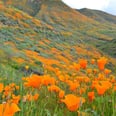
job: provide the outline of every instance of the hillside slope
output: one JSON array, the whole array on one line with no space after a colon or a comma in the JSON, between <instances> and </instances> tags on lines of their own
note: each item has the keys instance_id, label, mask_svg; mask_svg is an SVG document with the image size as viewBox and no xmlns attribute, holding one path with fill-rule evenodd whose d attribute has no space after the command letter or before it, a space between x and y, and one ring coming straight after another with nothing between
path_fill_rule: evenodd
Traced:
<instances>
[{"instance_id":1,"label":"hillside slope","mask_svg":"<svg viewBox=\"0 0 116 116\"><path fill-rule=\"evenodd\" d=\"M44 3L39 12L35 17L33 17L13 7L10 7L1 3L0 4L0 11L1 9L0 16L0 41L1 47L0 45L1 58L0 62L7 64L16 69L24 70L23 69L23 67L28 64L31 68L30 72L39 73L44 73L44 68L45 66L47 70L51 70L55 67L59 67L61 68L66 65L70 65L73 63L71 62L76 62L78 58L88 58L86 59L93 58L98 58L104 54L93 46L88 43L96 42L107 41L113 40L113 36L109 37L109 35L101 34L96 26L100 26L100 24L99 23L84 16L72 9L68 7L60 1L55 0L51 5L50 3L52 2L44 1L43 0ZM43 16L44 13L46 13L46 17L50 19L50 21L46 21ZM111 59L111 64L115 64L115 60ZM51 18L52 14L52 12L55 19L51 21ZM103 26L102 24L101 29L106 29L104 28L108 26L107 25ZM70 16L74 16L74 20L70 20ZM69 14L66 12L64 12L65 9L69 10ZM50 14L49 13L49 12L47 12L49 8ZM50 4L51 6L52 7L48 7ZM55 10L56 6L58 8ZM54 5L57 3L57 6ZM62 11L61 13L61 9L62 7ZM63 15L63 13L65 14L67 15ZM77 25L75 24L77 21ZM89 22L88 24L86 23ZM108 29L110 28L109 26Z\"/></svg>"},{"instance_id":2,"label":"hillside slope","mask_svg":"<svg viewBox=\"0 0 116 116\"><path fill-rule=\"evenodd\" d=\"M103 24L106 24L110 26L111 27L108 31L107 28L103 30L100 30L101 33L107 35L112 36L113 38L112 40L108 42L106 41L100 43L96 46L106 53L110 54L111 56L116 57L116 51L115 53L116 49L116 41L115 43L116 39L116 35L114 34L116 34L115 30L116 24L116 16L114 16L110 14L106 13L102 11L88 9L84 8L85 9L76 10L78 11L84 15L88 16L88 17L93 19Z\"/></svg>"},{"instance_id":3,"label":"hillside slope","mask_svg":"<svg viewBox=\"0 0 116 116\"><path fill-rule=\"evenodd\" d=\"M116 52L109 52L109 50L106 50L107 48L106 44L109 44L111 50L113 50L113 49L110 44L111 43L116 39L116 27L115 23L116 21L116 17L109 14L105 13L101 11L96 11L92 10L88 11L86 11L90 13L85 14L78 11L76 13L75 10L70 8L61 1L59 0L52 1L48 0L42 2L41 7L39 11L36 15L37 18L53 26L56 31L61 32L64 34L67 34L72 35L72 38L77 40L80 38L81 41L91 44L98 47L106 53L111 55L111 56L115 57ZM88 14L92 15L91 16L95 15L96 18L93 18L87 15ZM112 46L116 46L114 42ZM102 49L102 47L103 46L106 48ZM76 38L79 37L78 39Z\"/></svg>"}]
</instances>

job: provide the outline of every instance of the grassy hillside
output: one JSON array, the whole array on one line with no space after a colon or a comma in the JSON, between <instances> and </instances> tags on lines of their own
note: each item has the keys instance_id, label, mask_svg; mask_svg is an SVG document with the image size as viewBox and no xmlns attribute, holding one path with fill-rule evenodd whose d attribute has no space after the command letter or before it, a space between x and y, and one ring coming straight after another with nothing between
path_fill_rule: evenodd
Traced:
<instances>
[{"instance_id":1,"label":"grassy hillside","mask_svg":"<svg viewBox=\"0 0 116 116\"><path fill-rule=\"evenodd\" d=\"M102 51L98 50L95 46L96 46L107 53L111 53L112 56L115 56L115 52L109 52L113 48L107 49L105 48L108 43L109 46L110 41L114 41L115 31L115 26L111 27L106 24L101 25L100 23L93 20L81 14L70 8L60 1L56 0L57 1L41 1L41 8L38 13L34 17L29 15L21 10L14 7L8 5L4 5L1 1L0 6L1 13L0 11L0 45L1 43L0 50L1 55L0 62L4 64L8 65L14 69L21 71L21 73L25 73L24 67L28 64L30 68L29 73L43 74L46 69L44 69L44 64L48 70L50 70L55 67L59 67L65 70L61 67L65 65L69 65L73 62L75 62L80 58L85 58L89 59L91 58L96 59L101 57L99 56L106 55ZM115 65L115 59L112 59L108 56L111 60L111 66ZM73 20L70 20L70 17L74 17ZM115 41L110 43L115 44ZM110 30L112 27L112 31ZM105 32L109 31L109 33Z\"/></svg>"},{"instance_id":2,"label":"grassy hillside","mask_svg":"<svg viewBox=\"0 0 116 116\"><path fill-rule=\"evenodd\" d=\"M104 51L106 53L114 57L116 57L116 51L115 53L116 46L115 48L116 44L116 41L115 43L116 39L116 35L115 31L116 25L116 16L114 16L110 14L106 13L102 11L88 9L84 8L86 9L76 10L78 11L84 15L89 17L90 18L91 18L103 24L106 24L111 26L111 27L108 31L107 28L103 30L99 30L99 32L103 34L108 35L113 38L111 41L107 42L107 40L105 43L105 41L98 44L97 47Z\"/></svg>"},{"instance_id":3,"label":"grassy hillside","mask_svg":"<svg viewBox=\"0 0 116 116\"><path fill-rule=\"evenodd\" d=\"M23 8L19 11L18 4L20 3L14 1L10 2L0 2L0 8L1 12L0 13L0 51L1 55L0 62L4 63L17 70L17 69L24 73L26 72L24 68L27 64L31 67L28 73L43 74L46 69L44 69L44 65L47 65L48 70L56 67L60 67L63 71L62 65L68 65L80 58L85 58L89 59L91 58L96 59L105 54L101 51L96 48L96 46L107 53L107 57L111 58L111 66L115 65L115 58L114 59L108 56L108 54L115 57L115 44L116 26L111 24L110 26L106 23L102 24L81 14L73 9L70 8L63 3L59 0L52 1L52 0L45 1L45 0L36 1L40 6L38 12L33 16L27 14L24 8L27 8L26 5L29 6L30 2L25 2L24 6L20 4ZM111 52L112 50L113 48L113 52Z\"/></svg>"}]
</instances>

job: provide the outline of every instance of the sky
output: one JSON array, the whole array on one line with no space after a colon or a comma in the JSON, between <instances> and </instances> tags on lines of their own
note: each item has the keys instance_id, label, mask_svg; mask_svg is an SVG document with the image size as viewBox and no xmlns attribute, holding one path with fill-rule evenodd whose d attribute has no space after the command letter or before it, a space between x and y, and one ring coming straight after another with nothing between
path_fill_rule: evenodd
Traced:
<instances>
[{"instance_id":1,"label":"sky","mask_svg":"<svg viewBox=\"0 0 116 116\"><path fill-rule=\"evenodd\" d=\"M61 0L69 6L73 8L79 9L83 8L87 8L92 9L101 10L107 12L111 14L116 15L116 0Z\"/></svg>"}]
</instances>

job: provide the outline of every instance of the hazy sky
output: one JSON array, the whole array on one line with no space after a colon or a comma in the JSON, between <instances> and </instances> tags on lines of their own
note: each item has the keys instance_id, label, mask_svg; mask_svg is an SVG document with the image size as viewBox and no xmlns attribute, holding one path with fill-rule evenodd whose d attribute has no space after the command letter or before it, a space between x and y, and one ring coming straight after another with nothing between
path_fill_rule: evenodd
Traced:
<instances>
[{"instance_id":1,"label":"hazy sky","mask_svg":"<svg viewBox=\"0 0 116 116\"><path fill-rule=\"evenodd\" d=\"M76 9L85 8L96 9L105 11L112 14L116 15L116 0L61 0L63 1L68 5L73 8L78 8Z\"/></svg>"}]
</instances>

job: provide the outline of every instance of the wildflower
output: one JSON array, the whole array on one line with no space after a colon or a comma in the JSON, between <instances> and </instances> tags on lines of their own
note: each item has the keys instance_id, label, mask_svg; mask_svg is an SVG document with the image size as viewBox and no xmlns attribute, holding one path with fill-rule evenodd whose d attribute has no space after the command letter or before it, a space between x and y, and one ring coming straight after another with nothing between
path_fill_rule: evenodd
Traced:
<instances>
[{"instance_id":1,"label":"wildflower","mask_svg":"<svg viewBox=\"0 0 116 116\"><path fill-rule=\"evenodd\" d=\"M39 95L37 92L33 97L33 100L36 101L38 99Z\"/></svg>"},{"instance_id":2,"label":"wildflower","mask_svg":"<svg viewBox=\"0 0 116 116\"><path fill-rule=\"evenodd\" d=\"M100 81L100 83L101 85L106 87L106 89L108 89L112 88L112 83L108 81Z\"/></svg>"},{"instance_id":3,"label":"wildflower","mask_svg":"<svg viewBox=\"0 0 116 116\"><path fill-rule=\"evenodd\" d=\"M60 81L64 82L65 81L65 77L63 75L59 75L58 78Z\"/></svg>"},{"instance_id":4,"label":"wildflower","mask_svg":"<svg viewBox=\"0 0 116 116\"><path fill-rule=\"evenodd\" d=\"M6 103L0 104L0 116L14 116L15 113L21 110L19 108L15 103L8 103L10 102Z\"/></svg>"},{"instance_id":5,"label":"wildflower","mask_svg":"<svg viewBox=\"0 0 116 116\"><path fill-rule=\"evenodd\" d=\"M97 81L92 81L91 88L92 89L94 89L98 84L99 86L99 82Z\"/></svg>"},{"instance_id":6,"label":"wildflower","mask_svg":"<svg viewBox=\"0 0 116 116\"><path fill-rule=\"evenodd\" d=\"M23 84L27 87L40 88L42 79L40 76L36 75L32 75L29 79L28 77L26 81L28 81Z\"/></svg>"},{"instance_id":7,"label":"wildflower","mask_svg":"<svg viewBox=\"0 0 116 116\"><path fill-rule=\"evenodd\" d=\"M7 96L12 92L12 88L8 85L4 87L4 95Z\"/></svg>"},{"instance_id":8,"label":"wildflower","mask_svg":"<svg viewBox=\"0 0 116 116\"><path fill-rule=\"evenodd\" d=\"M104 94L106 91L107 90L105 86L98 85L95 87L98 93L99 96L100 94L100 96Z\"/></svg>"},{"instance_id":9,"label":"wildflower","mask_svg":"<svg viewBox=\"0 0 116 116\"><path fill-rule=\"evenodd\" d=\"M0 94L3 90L4 86L1 82L0 85Z\"/></svg>"},{"instance_id":10,"label":"wildflower","mask_svg":"<svg viewBox=\"0 0 116 116\"><path fill-rule=\"evenodd\" d=\"M93 73L96 74L98 73L98 69L93 69Z\"/></svg>"},{"instance_id":11,"label":"wildflower","mask_svg":"<svg viewBox=\"0 0 116 116\"><path fill-rule=\"evenodd\" d=\"M105 69L104 72L107 76L109 73L111 73L111 70L107 69Z\"/></svg>"},{"instance_id":12,"label":"wildflower","mask_svg":"<svg viewBox=\"0 0 116 116\"><path fill-rule=\"evenodd\" d=\"M87 73L90 74L92 73L92 69L87 69Z\"/></svg>"},{"instance_id":13,"label":"wildflower","mask_svg":"<svg viewBox=\"0 0 116 116\"><path fill-rule=\"evenodd\" d=\"M79 90L79 94L81 95L86 92L86 88L85 87L81 87Z\"/></svg>"},{"instance_id":14,"label":"wildflower","mask_svg":"<svg viewBox=\"0 0 116 116\"><path fill-rule=\"evenodd\" d=\"M20 95L17 96L13 94L12 97L12 102L16 104L18 104L20 99Z\"/></svg>"},{"instance_id":15,"label":"wildflower","mask_svg":"<svg viewBox=\"0 0 116 116\"><path fill-rule=\"evenodd\" d=\"M83 59L80 59L79 62L81 68L84 69L87 67L87 60Z\"/></svg>"},{"instance_id":16,"label":"wildflower","mask_svg":"<svg viewBox=\"0 0 116 116\"><path fill-rule=\"evenodd\" d=\"M89 83L90 82L90 78L88 77L84 77L84 81L85 83Z\"/></svg>"},{"instance_id":17,"label":"wildflower","mask_svg":"<svg viewBox=\"0 0 116 116\"><path fill-rule=\"evenodd\" d=\"M116 79L114 75L110 75L110 79L112 80L109 80L113 83L115 83L116 81Z\"/></svg>"},{"instance_id":18,"label":"wildflower","mask_svg":"<svg viewBox=\"0 0 116 116\"><path fill-rule=\"evenodd\" d=\"M53 92L51 91L58 92L60 91L60 88L59 87L55 85L52 85L48 87L48 91Z\"/></svg>"},{"instance_id":19,"label":"wildflower","mask_svg":"<svg viewBox=\"0 0 116 116\"><path fill-rule=\"evenodd\" d=\"M98 68L101 70L104 70L104 68L107 62L107 59L104 57L100 58L97 62L98 64Z\"/></svg>"},{"instance_id":20,"label":"wildflower","mask_svg":"<svg viewBox=\"0 0 116 116\"><path fill-rule=\"evenodd\" d=\"M76 111L85 101L85 99L81 97L78 97L72 94L69 94L65 96L65 99L62 99L61 102L65 103L67 107L70 111Z\"/></svg>"},{"instance_id":21,"label":"wildflower","mask_svg":"<svg viewBox=\"0 0 116 116\"><path fill-rule=\"evenodd\" d=\"M27 66L26 64L25 69L28 70L29 68L28 64Z\"/></svg>"},{"instance_id":22,"label":"wildflower","mask_svg":"<svg viewBox=\"0 0 116 116\"><path fill-rule=\"evenodd\" d=\"M99 73L98 76L97 80L103 80L107 77L102 73Z\"/></svg>"},{"instance_id":23,"label":"wildflower","mask_svg":"<svg viewBox=\"0 0 116 116\"><path fill-rule=\"evenodd\" d=\"M70 91L74 91L80 86L78 82L73 82L71 80L69 84L70 88L69 87Z\"/></svg>"},{"instance_id":24,"label":"wildflower","mask_svg":"<svg viewBox=\"0 0 116 116\"><path fill-rule=\"evenodd\" d=\"M44 75L46 76L43 76L42 80L42 84L46 86L50 85L48 84L54 85L55 83L55 78L50 77L49 75Z\"/></svg>"},{"instance_id":25,"label":"wildflower","mask_svg":"<svg viewBox=\"0 0 116 116\"><path fill-rule=\"evenodd\" d=\"M88 97L90 101L93 101L95 97L94 94L94 92L88 92Z\"/></svg>"},{"instance_id":26,"label":"wildflower","mask_svg":"<svg viewBox=\"0 0 116 116\"><path fill-rule=\"evenodd\" d=\"M16 84L14 83L12 83L8 85L12 88L14 88Z\"/></svg>"},{"instance_id":27,"label":"wildflower","mask_svg":"<svg viewBox=\"0 0 116 116\"><path fill-rule=\"evenodd\" d=\"M74 69L77 71L81 70L80 69L80 64L78 64L74 63Z\"/></svg>"},{"instance_id":28,"label":"wildflower","mask_svg":"<svg viewBox=\"0 0 116 116\"><path fill-rule=\"evenodd\" d=\"M113 89L115 92L116 90L116 84Z\"/></svg>"},{"instance_id":29,"label":"wildflower","mask_svg":"<svg viewBox=\"0 0 116 116\"><path fill-rule=\"evenodd\" d=\"M60 99L64 97L65 93L63 90L60 90L59 93L59 97Z\"/></svg>"},{"instance_id":30,"label":"wildflower","mask_svg":"<svg viewBox=\"0 0 116 116\"><path fill-rule=\"evenodd\" d=\"M15 86L16 90L19 90L19 86Z\"/></svg>"}]
</instances>

